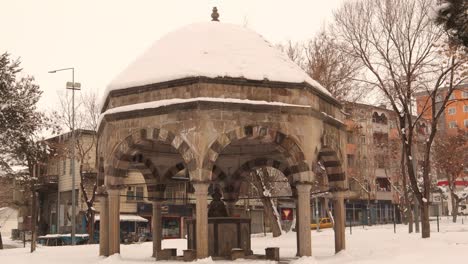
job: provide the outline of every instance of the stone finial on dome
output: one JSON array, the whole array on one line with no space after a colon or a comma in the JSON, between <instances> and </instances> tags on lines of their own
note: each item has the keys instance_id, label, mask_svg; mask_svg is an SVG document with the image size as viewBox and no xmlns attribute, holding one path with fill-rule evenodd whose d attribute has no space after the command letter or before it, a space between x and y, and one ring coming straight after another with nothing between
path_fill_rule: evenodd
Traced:
<instances>
[{"instance_id":1,"label":"stone finial on dome","mask_svg":"<svg viewBox=\"0 0 468 264\"><path fill-rule=\"evenodd\" d=\"M212 21L218 21L219 23L219 14L217 8L218 7L213 7L211 17L212 17Z\"/></svg>"}]
</instances>

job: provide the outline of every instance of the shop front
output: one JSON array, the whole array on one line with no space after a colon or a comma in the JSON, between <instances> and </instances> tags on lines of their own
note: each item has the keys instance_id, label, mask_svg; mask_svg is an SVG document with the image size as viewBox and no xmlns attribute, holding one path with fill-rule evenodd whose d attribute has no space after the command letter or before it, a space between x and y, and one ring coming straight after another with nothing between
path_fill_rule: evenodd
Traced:
<instances>
[{"instance_id":1,"label":"shop front","mask_svg":"<svg viewBox=\"0 0 468 264\"><path fill-rule=\"evenodd\" d=\"M186 218L191 218L193 214L194 209L194 205L190 204L184 205L162 205L161 209L162 217L162 229L163 239L180 238L184 238L186 233L186 228L184 225ZM137 214L147 219L151 222L152 212L152 203L138 203L137 208Z\"/></svg>"}]
</instances>

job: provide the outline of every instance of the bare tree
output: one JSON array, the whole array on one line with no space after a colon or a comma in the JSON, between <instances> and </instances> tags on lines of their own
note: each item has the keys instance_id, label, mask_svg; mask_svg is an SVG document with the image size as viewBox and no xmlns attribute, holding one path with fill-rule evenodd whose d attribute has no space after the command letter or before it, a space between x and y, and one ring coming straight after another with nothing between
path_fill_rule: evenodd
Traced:
<instances>
[{"instance_id":1,"label":"bare tree","mask_svg":"<svg viewBox=\"0 0 468 264\"><path fill-rule=\"evenodd\" d=\"M304 49L303 45L297 42L294 42L290 40L283 44L277 44L276 47L284 53L295 63L299 66L299 67L304 68L305 58Z\"/></svg>"},{"instance_id":2,"label":"bare tree","mask_svg":"<svg viewBox=\"0 0 468 264\"><path fill-rule=\"evenodd\" d=\"M454 223L457 221L458 209L460 202L467 198L467 192L459 192L456 188L456 181L461 178L468 159L468 135L464 130L459 129L456 135L448 136L437 135L434 147L434 163L435 167L445 174L448 182L448 188L451 195L452 205L452 219Z\"/></svg>"},{"instance_id":3,"label":"bare tree","mask_svg":"<svg viewBox=\"0 0 468 264\"><path fill-rule=\"evenodd\" d=\"M429 16L434 0L419 0L415 1L397 0L379 1L363 0L345 3L340 9L335 12L335 27L343 44L354 57L362 62L367 71L367 75L362 81L378 89L398 115L398 124L401 131L400 138L405 150L406 170L414 195L421 206L422 226L422 238L430 237L429 210L428 201L431 189L430 169L431 147L437 131L437 123L445 108L446 104L456 85L448 85L446 93L441 94L440 90L446 80L452 78L453 73L461 70L466 64L466 60L456 52L452 53L449 63L444 64L441 56L437 51L436 43L443 41L443 31L435 25ZM418 175L416 166L412 162L414 150L413 145L417 135L415 131L417 122L422 118L422 114L415 115L414 102L414 93L426 90L428 94L428 104L436 106L436 97L442 96L443 100L440 109L432 108L429 133L425 145L423 161L421 165L422 189L418 188Z\"/></svg>"},{"instance_id":4,"label":"bare tree","mask_svg":"<svg viewBox=\"0 0 468 264\"><path fill-rule=\"evenodd\" d=\"M333 31L329 30L321 30L318 34L304 44L296 43L289 41L285 44L277 45L280 50L287 54L289 58L310 75L312 79L316 80L323 86L337 99L341 101L350 101L354 102L362 98L368 90L362 83L355 81L361 73L362 63L348 54L346 50L341 48L341 44L337 41Z\"/></svg>"},{"instance_id":5,"label":"bare tree","mask_svg":"<svg viewBox=\"0 0 468 264\"><path fill-rule=\"evenodd\" d=\"M368 91L362 83L356 81L361 72L362 65L361 61L354 58L347 53L346 49L343 49L337 40L333 31L329 30L328 31L322 30L311 40L306 43L304 47L305 61L302 65L303 69L315 80L325 87L335 98L341 101L349 101L354 102L362 98L366 91Z\"/></svg>"},{"instance_id":6,"label":"bare tree","mask_svg":"<svg viewBox=\"0 0 468 264\"><path fill-rule=\"evenodd\" d=\"M280 216L278 212L275 204L272 197L274 192L275 184L277 180L274 173L266 167L261 168L257 169L252 172L252 184L254 185L263 204L266 216L270 219L270 224L272 231L273 237L277 237L282 234L282 230L280 222Z\"/></svg>"},{"instance_id":7,"label":"bare tree","mask_svg":"<svg viewBox=\"0 0 468 264\"><path fill-rule=\"evenodd\" d=\"M86 218L87 229L91 243L93 243L94 231L94 220L95 214L94 203L96 198L97 178L88 179L95 174L95 155L97 141L96 134L99 117L99 106L96 94L92 93L82 95L75 109L76 117L77 115L75 126L75 141L70 144L66 144L60 143L55 145L55 148L59 149L60 155L70 158L71 148L75 147L75 158L78 162L79 166L80 188L86 208L85 214ZM71 102L66 94L60 97L60 110L54 113L54 115L59 123L67 129L71 130L72 126L71 119Z\"/></svg>"}]
</instances>

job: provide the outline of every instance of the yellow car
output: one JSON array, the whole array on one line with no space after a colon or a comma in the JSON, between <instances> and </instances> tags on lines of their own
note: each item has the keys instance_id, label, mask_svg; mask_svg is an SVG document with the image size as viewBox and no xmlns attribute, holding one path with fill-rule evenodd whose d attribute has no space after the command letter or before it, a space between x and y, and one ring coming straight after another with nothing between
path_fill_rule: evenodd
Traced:
<instances>
[{"instance_id":1,"label":"yellow car","mask_svg":"<svg viewBox=\"0 0 468 264\"><path fill-rule=\"evenodd\" d=\"M329 217L325 218L320 218L319 223L319 227L320 229L327 228L332 228L333 226L333 224ZM313 223L310 224L311 229L317 229L317 225L315 221L315 219L312 219Z\"/></svg>"}]
</instances>

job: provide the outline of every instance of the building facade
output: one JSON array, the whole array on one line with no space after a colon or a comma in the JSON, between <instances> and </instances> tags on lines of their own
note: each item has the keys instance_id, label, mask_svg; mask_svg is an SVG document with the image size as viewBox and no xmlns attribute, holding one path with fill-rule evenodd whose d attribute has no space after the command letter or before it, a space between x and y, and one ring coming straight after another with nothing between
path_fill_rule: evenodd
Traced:
<instances>
[{"instance_id":1,"label":"building facade","mask_svg":"<svg viewBox=\"0 0 468 264\"><path fill-rule=\"evenodd\" d=\"M466 133L468 132L468 83L464 82L456 87L449 98L447 105L442 115L440 116L437 127L439 135L446 136L456 136L460 131ZM437 208L437 213L443 215L449 215L452 210L451 194L448 190L445 194L434 192L432 195L432 202ZM426 92L421 92L416 94L417 111L426 119L431 120L432 117L431 112L433 107ZM454 184L456 192L465 191L468 187L468 167L465 168L461 175L455 180ZM437 185L446 189L449 183L446 173L436 169ZM447 90L445 87L440 90L440 95L436 97L436 103L435 107L438 111L443 105L443 100L446 96ZM467 203L466 199L462 204Z\"/></svg>"}]
</instances>

